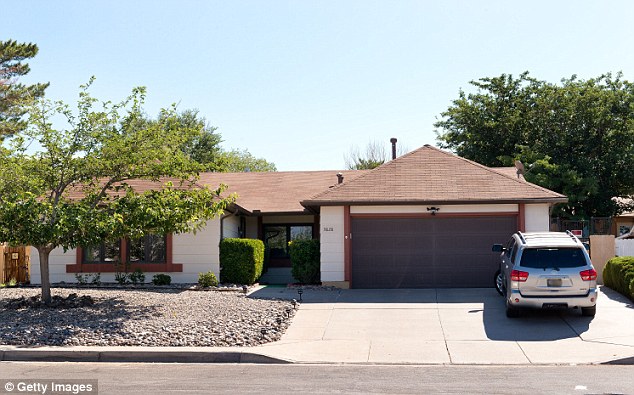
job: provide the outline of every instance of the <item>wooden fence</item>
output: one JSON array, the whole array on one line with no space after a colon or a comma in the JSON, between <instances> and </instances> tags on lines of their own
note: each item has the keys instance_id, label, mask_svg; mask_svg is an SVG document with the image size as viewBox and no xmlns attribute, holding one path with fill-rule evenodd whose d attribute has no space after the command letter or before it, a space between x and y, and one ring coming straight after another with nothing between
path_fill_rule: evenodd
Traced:
<instances>
[{"instance_id":1,"label":"wooden fence","mask_svg":"<svg viewBox=\"0 0 634 395\"><path fill-rule=\"evenodd\" d=\"M5 245L0 245L0 266L1 270L0 283L7 283L13 280L17 281L19 283L27 283L30 279L30 262L29 249L23 246L21 247L9 247Z\"/></svg>"}]
</instances>

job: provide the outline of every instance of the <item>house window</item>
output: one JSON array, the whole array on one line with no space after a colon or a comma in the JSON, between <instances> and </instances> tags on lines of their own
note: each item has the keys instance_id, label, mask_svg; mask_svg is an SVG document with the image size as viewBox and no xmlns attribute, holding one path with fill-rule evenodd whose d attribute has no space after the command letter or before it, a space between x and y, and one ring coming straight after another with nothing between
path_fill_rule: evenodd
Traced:
<instances>
[{"instance_id":1,"label":"house window","mask_svg":"<svg viewBox=\"0 0 634 395\"><path fill-rule=\"evenodd\" d=\"M87 247L82 249L83 252L82 263L87 264L114 263L120 262L121 254L121 244L119 240L111 242L104 242L96 246Z\"/></svg>"},{"instance_id":2,"label":"house window","mask_svg":"<svg viewBox=\"0 0 634 395\"><path fill-rule=\"evenodd\" d=\"M298 240L313 239L313 225L264 225L264 242L269 251L271 258L288 258L288 243L291 241Z\"/></svg>"},{"instance_id":3,"label":"house window","mask_svg":"<svg viewBox=\"0 0 634 395\"><path fill-rule=\"evenodd\" d=\"M150 234L136 239L131 239L127 241L127 261L130 263L166 263L167 249L166 236L162 235L154 235Z\"/></svg>"},{"instance_id":4,"label":"house window","mask_svg":"<svg viewBox=\"0 0 634 395\"><path fill-rule=\"evenodd\" d=\"M166 235L148 235L134 240L124 239L117 242L107 243L93 247L77 247L76 263L66 265L66 273L73 273L92 272L113 273L117 271L120 263L126 262L126 269L133 271L139 269L149 272L183 272L183 263L173 263L172 252L173 237L170 233Z\"/></svg>"}]
</instances>

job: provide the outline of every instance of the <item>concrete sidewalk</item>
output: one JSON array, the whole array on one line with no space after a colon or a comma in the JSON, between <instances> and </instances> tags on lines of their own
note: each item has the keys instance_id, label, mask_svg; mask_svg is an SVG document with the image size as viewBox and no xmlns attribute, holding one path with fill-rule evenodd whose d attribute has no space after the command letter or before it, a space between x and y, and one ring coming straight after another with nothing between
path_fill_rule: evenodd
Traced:
<instances>
[{"instance_id":1,"label":"concrete sidewalk","mask_svg":"<svg viewBox=\"0 0 634 395\"><path fill-rule=\"evenodd\" d=\"M518 319L509 319L505 316L503 299L492 289L359 290L305 290L298 310L290 327L280 341L256 347L215 348L211 347L20 347L0 346L0 360L11 361L37 360L42 361L141 362L318 363L393 364L582 364L605 363L634 364L634 307L631 302L607 288L602 288L595 319L584 317L577 311L531 311ZM265 287L252 293L250 297L289 299L300 299L295 289Z\"/></svg>"}]
</instances>

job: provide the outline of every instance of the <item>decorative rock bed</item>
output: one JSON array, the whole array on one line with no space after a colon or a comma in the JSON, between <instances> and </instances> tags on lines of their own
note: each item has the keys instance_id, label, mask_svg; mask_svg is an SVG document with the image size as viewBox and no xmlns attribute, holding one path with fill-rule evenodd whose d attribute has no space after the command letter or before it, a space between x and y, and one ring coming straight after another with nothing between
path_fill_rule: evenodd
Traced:
<instances>
[{"instance_id":1,"label":"decorative rock bed","mask_svg":"<svg viewBox=\"0 0 634 395\"><path fill-rule=\"evenodd\" d=\"M0 345L56 345L117 346L254 346L278 340L289 325L295 311L292 303L288 301L255 299L248 298L243 292L194 292L180 288L157 287L141 290L128 288L115 289L75 288L56 288L52 289L53 303L49 306L43 305L39 298L40 288L0 288ZM242 287L236 287L235 291L242 291Z\"/></svg>"}]
</instances>

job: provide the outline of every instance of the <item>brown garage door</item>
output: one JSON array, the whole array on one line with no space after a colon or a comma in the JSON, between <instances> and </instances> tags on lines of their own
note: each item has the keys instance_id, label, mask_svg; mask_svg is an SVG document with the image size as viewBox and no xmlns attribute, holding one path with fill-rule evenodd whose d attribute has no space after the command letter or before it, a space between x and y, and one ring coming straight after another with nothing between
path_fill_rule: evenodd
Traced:
<instances>
[{"instance_id":1,"label":"brown garage door","mask_svg":"<svg viewBox=\"0 0 634 395\"><path fill-rule=\"evenodd\" d=\"M425 218L352 218L352 287L357 288L421 288L444 287L493 287L493 277L499 263L499 255L491 252L492 243L505 243L517 227L517 216L445 217L438 216Z\"/></svg>"}]
</instances>

